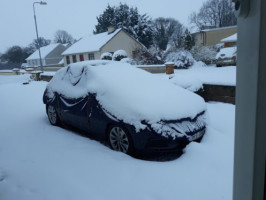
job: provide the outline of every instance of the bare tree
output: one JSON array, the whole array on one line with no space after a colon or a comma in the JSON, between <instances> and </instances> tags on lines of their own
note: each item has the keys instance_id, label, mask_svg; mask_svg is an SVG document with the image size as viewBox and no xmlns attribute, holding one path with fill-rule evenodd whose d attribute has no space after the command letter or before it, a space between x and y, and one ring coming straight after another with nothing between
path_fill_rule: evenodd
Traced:
<instances>
[{"instance_id":1,"label":"bare tree","mask_svg":"<svg viewBox=\"0 0 266 200\"><path fill-rule=\"evenodd\" d=\"M154 42L155 46L161 50L165 50L166 49L168 44L171 44L177 47L180 45L180 41L182 36L183 36L184 30L184 28L182 24L178 21L172 18L165 18L161 17L154 20L153 25Z\"/></svg>"},{"instance_id":2,"label":"bare tree","mask_svg":"<svg viewBox=\"0 0 266 200\"><path fill-rule=\"evenodd\" d=\"M51 40L43 38L44 37L39 37L38 39L40 40L34 39L32 43L30 43L28 47L34 51L38 49L40 44L40 47L43 47L49 45L51 42Z\"/></svg>"},{"instance_id":3,"label":"bare tree","mask_svg":"<svg viewBox=\"0 0 266 200\"><path fill-rule=\"evenodd\" d=\"M194 12L190 15L190 22L199 29L201 29L205 26L223 27L228 26L236 25L237 23L237 19L234 13L234 5L231 0L209 0L204 3L203 4L198 13Z\"/></svg>"},{"instance_id":4,"label":"bare tree","mask_svg":"<svg viewBox=\"0 0 266 200\"><path fill-rule=\"evenodd\" d=\"M56 31L56 32L54 36L54 42L64 44L72 44L74 41L73 37L67 32L64 30L60 30Z\"/></svg>"}]
</instances>

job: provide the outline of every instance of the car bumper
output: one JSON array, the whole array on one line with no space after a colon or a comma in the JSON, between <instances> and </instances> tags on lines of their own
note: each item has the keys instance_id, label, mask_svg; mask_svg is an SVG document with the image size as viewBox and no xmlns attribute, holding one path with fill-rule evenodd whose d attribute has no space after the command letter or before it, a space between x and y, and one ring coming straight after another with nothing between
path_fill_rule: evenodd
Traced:
<instances>
[{"instance_id":1,"label":"car bumper","mask_svg":"<svg viewBox=\"0 0 266 200\"><path fill-rule=\"evenodd\" d=\"M205 128L201 130L200 130L192 135L192 136L187 137L185 136L173 139L172 137L167 138L156 133L149 131L142 131L137 133L133 133L132 136L134 146L136 153L146 154L155 153L173 153L182 151L186 146L188 144L192 141L200 141L203 136L204 136L205 132Z\"/></svg>"},{"instance_id":2,"label":"car bumper","mask_svg":"<svg viewBox=\"0 0 266 200\"><path fill-rule=\"evenodd\" d=\"M231 65L235 66L236 65L236 61L231 59L226 59L222 60L216 60L216 65L219 66L233 66Z\"/></svg>"}]
</instances>

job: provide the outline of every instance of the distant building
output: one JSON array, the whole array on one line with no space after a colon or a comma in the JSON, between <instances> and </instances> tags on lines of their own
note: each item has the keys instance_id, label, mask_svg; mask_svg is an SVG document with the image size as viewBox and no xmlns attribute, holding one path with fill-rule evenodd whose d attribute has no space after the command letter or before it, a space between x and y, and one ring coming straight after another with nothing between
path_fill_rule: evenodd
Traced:
<instances>
[{"instance_id":1,"label":"distant building","mask_svg":"<svg viewBox=\"0 0 266 200\"><path fill-rule=\"evenodd\" d=\"M55 44L51 44L40 48L42 61L43 66L58 66L60 61L63 59L62 52L66 50L68 46L64 44L61 44L57 43ZM36 67L40 66L39 52L37 49L36 51L27 58L26 59L28 68L29 67Z\"/></svg>"},{"instance_id":2,"label":"distant building","mask_svg":"<svg viewBox=\"0 0 266 200\"><path fill-rule=\"evenodd\" d=\"M88 60L96 60L100 59L101 54L107 52L113 53L116 51L121 49L126 51L128 58L132 58L135 51L140 48L143 48L144 46L134 38L128 34L125 30L121 29L115 30L113 26L108 27L108 31L103 33L92 35L87 36L81 39L75 43L62 53L64 57L64 65L81 61Z\"/></svg>"},{"instance_id":3,"label":"distant building","mask_svg":"<svg viewBox=\"0 0 266 200\"><path fill-rule=\"evenodd\" d=\"M195 46L212 46L221 43L221 40L234 34L237 33L237 26L231 26L227 27L217 28L212 28L204 29L198 32L192 34L195 42Z\"/></svg>"},{"instance_id":4,"label":"distant building","mask_svg":"<svg viewBox=\"0 0 266 200\"><path fill-rule=\"evenodd\" d=\"M233 47L237 45L237 33L234 34L228 37L221 40L222 43L224 43L224 47Z\"/></svg>"}]
</instances>

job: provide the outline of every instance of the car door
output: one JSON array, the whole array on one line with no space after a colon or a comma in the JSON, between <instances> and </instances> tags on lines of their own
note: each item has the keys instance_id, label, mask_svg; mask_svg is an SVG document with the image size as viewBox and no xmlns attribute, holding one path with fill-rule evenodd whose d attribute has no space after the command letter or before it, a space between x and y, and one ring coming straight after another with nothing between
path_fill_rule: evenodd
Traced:
<instances>
[{"instance_id":1,"label":"car door","mask_svg":"<svg viewBox=\"0 0 266 200\"><path fill-rule=\"evenodd\" d=\"M89 104L89 95L80 98L74 99L67 98L61 95L58 97L60 110L60 115L63 122L69 125L82 130L87 131L89 130L88 108Z\"/></svg>"}]
</instances>

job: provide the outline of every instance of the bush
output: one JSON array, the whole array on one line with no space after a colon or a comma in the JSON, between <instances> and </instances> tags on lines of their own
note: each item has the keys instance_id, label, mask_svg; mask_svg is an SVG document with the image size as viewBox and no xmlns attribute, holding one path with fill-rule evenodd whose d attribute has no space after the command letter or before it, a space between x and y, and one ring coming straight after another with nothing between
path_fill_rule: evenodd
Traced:
<instances>
[{"instance_id":1,"label":"bush","mask_svg":"<svg viewBox=\"0 0 266 200\"><path fill-rule=\"evenodd\" d=\"M165 61L168 62L173 62L178 69L186 69L193 65L195 60L194 59L189 51L183 50L177 50L172 52L171 52L166 55Z\"/></svg>"},{"instance_id":2,"label":"bush","mask_svg":"<svg viewBox=\"0 0 266 200\"><path fill-rule=\"evenodd\" d=\"M217 53L217 48L215 46L211 46L205 47L207 46L202 47L198 47L196 46L194 47L193 47L191 51L190 51L192 55L196 61L201 61L208 65L211 64L215 63L215 57Z\"/></svg>"},{"instance_id":3,"label":"bush","mask_svg":"<svg viewBox=\"0 0 266 200\"><path fill-rule=\"evenodd\" d=\"M133 57L136 63L136 64L141 65L146 65L159 64L163 64L164 62L164 60L160 57L162 57L159 52L149 50L145 48L140 48L142 49L138 49L134 52Z\"/></svg>"},{"instance_id":4,"label":"bush","mask_svg":"<svg viewBox=\"0 0 266 200\"><path fill-rule=\"evenodd\" d=\"M100 60L112 60L112 53L106 52L102 54L100 58L102 59Z\"/></svg>"},{"instance_id":5,"label":"bush","mask_svg":"<svg viewBox=\"0 0 266 200\"><path fill-rule=\"evenodd\" d=\"M119 61L121 62L128 63L132 65L136 65L136 63L133 59L129 58L124 58Z\"/></svg>"},{"instance_id":6,"label":"bush","mask_svg":"<svg viewBox=\"0 0 266 200\"><path fill-rule=\"evenodd\" d=\"M124 58L127 58L127 54L126 51L122 50L118 50L114 52L112 60L117 61L119 61Z\"/></svg>"}]
</instances>

